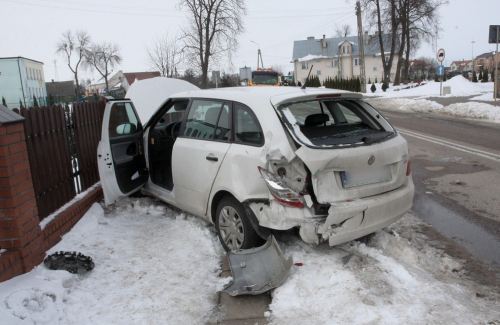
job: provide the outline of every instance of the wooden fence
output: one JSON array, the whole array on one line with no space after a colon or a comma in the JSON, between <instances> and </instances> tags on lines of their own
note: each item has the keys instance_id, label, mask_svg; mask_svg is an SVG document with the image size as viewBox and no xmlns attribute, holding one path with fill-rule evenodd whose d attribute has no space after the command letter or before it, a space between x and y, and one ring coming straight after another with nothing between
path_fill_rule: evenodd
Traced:
<instances>
[{"instance_id":1,"label":"wooden fence","mask_svg":"<svg viewBox=\"0 0 500 325\"><path fill-rule=\"evenodd\" d=\"M22 108L19 113L25 118L25 131L26 141L37 205L40 220L48 216L68 202L77 194L84 191L94 184L99 180L96 155L97 147L101 134L101 126L105 103L100 102L96 103L77 103L67 106L57 106Z\"/></svg>"}]
</instances>

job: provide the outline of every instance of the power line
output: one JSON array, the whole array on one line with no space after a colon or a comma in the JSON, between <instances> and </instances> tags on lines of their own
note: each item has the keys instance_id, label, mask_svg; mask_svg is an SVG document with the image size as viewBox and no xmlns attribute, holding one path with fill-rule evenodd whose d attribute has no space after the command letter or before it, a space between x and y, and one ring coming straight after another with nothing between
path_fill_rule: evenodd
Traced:
<instances>
[{"instance_id":1,"label":"power line","mask_svg":"<svg viewBox=\"0 0 500 325\"><path fill-rule=\"evenodd\" d=\"M53 9L67 10L72 11L92 13L103 14L125 15L134 16L155 16L160 17L181 18L186 17L183 15L174 15L165 13L165 14L154 13L128 12L123 11L117 12L119 11L101 10L97 10L86 8L80 8L63 6L59 6L47 4L34 3L16 0L1 0L11 4L21 5L25 6L46 8Z\"/></svg>"}]
</instances>

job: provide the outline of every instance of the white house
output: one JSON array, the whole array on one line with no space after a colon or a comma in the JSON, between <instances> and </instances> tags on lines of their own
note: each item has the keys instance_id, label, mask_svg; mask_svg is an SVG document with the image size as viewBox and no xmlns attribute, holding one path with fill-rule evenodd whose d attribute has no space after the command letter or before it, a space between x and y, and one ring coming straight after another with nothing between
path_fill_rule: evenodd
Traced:
<instances>
[{"instance_id":1,"label":"white house","mask_svg":"<svg viewBox=\"0 0 500 325\"><path fill-rule=\"evenodd\" d=\"M43 63L38 61L22 57L4 57L0 59L0 99L4 97L9 108L16 108L20 106L20 100L25 107L33 106L35 96L40 105L45 104L47 95L44 78Z\"/></svg>"},{"instance_id":2,"label":"white house","mask_svg":"<svg viewBox=\"0 0 500 325\"><path fill-rule=\"evenodd\" d=\"M295 80L304 83L312 66L311 76L318 76L322 83L328 77L337 77L346 79L360 77L360 62L358 40L357 36L326 38L324 34L322 39L316 39L313 37L309 37L305 40L299 40L294 42L293 52L294 74ZM366 80L381 81L383 77L383 69L378 36L370 35L366 32L364 37L365 65L365 70ZM391 81L395 75L398 57L395 53L391 73ZM384 49L390 49L388 36L384 36ZM385 52L387 60L390 54Z\"/></svg>"}]
</instances>

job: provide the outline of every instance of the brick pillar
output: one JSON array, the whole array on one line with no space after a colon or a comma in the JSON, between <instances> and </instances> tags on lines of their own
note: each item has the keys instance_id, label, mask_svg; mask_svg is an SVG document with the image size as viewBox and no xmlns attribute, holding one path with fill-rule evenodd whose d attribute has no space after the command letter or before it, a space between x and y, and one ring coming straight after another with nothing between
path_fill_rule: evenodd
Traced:
<instances>
[{"instance_id":1,"label":"brick pillar","mask_svg":"<svg viewBox=\"0 0 500 325\"><path fill-rule=\"evenodd\" d=\"M0 256L0 260L9 260L9 265L13 263L12 256L16 255L20 257L23 272L27 272L42 261L44 256L44 247L43 238L39 224L38 214L28 158L27 147L25 141L23 119L22 117L6 109L0 105L0 248L8 250ZM0 264L0 282L18 274L8 274L7 266ZM13 269L20 269L19 265L14 265Z\"/></svg>"}]
</instances>

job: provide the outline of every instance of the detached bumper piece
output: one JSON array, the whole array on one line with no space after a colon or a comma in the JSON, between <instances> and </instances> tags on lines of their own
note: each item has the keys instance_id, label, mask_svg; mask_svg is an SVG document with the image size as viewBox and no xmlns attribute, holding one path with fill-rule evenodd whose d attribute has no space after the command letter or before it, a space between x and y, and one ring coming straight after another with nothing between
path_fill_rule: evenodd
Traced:
<instances>
[{"instance_id":1,"label":"detached bumper piece","mask_svg":"<svg viewBox=\"0 0 500 325\"><path fill-rule=\"evenodd\" d=\"M245 295L258 295L280 286L286 279L293 262L291 258L286 259L272 234L263 246L255 248L228 253L229 263L233 278L233 280L223 291L232 296Z\"/></svg>"}]
</instances>

